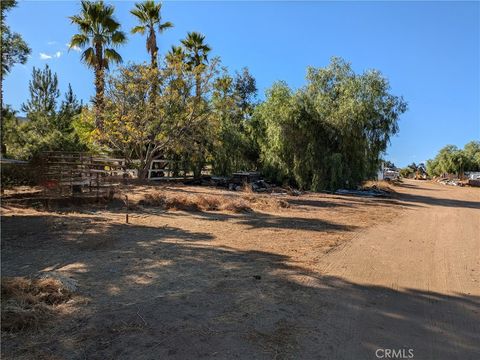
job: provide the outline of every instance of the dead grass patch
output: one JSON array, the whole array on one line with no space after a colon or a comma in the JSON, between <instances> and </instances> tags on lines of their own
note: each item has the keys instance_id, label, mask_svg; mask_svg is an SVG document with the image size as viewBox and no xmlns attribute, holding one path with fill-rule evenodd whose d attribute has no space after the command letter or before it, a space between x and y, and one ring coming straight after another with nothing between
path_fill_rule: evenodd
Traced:
<instances>
[{"instance_id":1,"label":"dead grass patch","mask_svg":"<svg viewBox=\"0 0 480 360\"><path fill-rule=\"evenodd\" d=\"M203 195L191 195L175 194L173 195L160 192L145 194L143 198L139 201L139 205L159 207L166 210L201 211L229 211L238 213L245 212L249 212L255 209L260 210L273 210L281 208L287 208L290 206L288 202L282 199L277 199L263 195L258 195L253 192L248 192L242 196L225 196Z\"/></svg>"},{"instance_id":2,"label":"dead grass patch","mask_svg":"<svg viewBox=\"0 0 480 360\"><path fill-rule=\"evenodd\" d=\"M277 199L267 195L258 195L254 193L248 193L242 197L255 208L263 210L275 210L281 208L289 208L290 204L286 201L282 199Z\"/></svg>"},{"instance_id":3,"label":"dead grass patch","mask_svg":"<svg viewBox=\"0 0 480 360\"><path fill-rule=\"evenodd\" d=\"M11 331L18 331L30 328L36 328L42 324L53 312L53 306L68 301L72 294L67 290L59 280L50 278L40 279L29 279L21 277L3 277L1 283L2 307L1 312L2 330Z\"/></svg>"},{"instance_id":4,"label":"dead grass patch","mask_svg":"<svg viewBox=\"0 0 480 360\"><path fill-rule=\"evenodd\" d=\"M394 181L387 181L383 180L377 181L370 180L363 183L361 187L362 190L380 190L391 193L396 193L395 189L393 188L396 184L396 182Z\"/></svg>"}]
</instances>

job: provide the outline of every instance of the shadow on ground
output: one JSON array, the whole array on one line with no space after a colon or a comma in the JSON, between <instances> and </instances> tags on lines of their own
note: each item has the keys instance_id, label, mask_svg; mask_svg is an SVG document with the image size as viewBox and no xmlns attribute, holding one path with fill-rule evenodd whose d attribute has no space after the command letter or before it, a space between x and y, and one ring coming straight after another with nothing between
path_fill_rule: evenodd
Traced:
<instances>
[{"instance_id":1,"label":"shadow on ground","mask_svg":"<svg viewBox=\"0 0 480 360\"><path fill-rule=\"evenodd\" d=\"M401 200L406 202L410 204L420 204L432 206L440 206L456 208L463 208L480 209L480 201L461 200L444 198L426 196L422 195L414 194L402 194L400 197Z\"/></svg>"},{"instance_id":2,"label":"shadow on ground","mask_svg":"<svg viewBox=\"0 0 480 360\"><path fill-rule=\"evenodd\" d=\"M4 276L37 274L47 269L66 272L79 282L79 295L89 297L90 303L76 304L76 312L53 320L37 333L23 333L3 336L2 353L4 358L133 359L374 359L376 348L414 349L415 359L477 359L480 352L480 298L464 294L451 296L409 289L396 291L376 286L355 284L341 278L322 276L292 263L288 257L267 252L245 251L209 246L212 236L208 233L190 232L177 228L105 223L101 217L80 218L68 216L43 215L2 217L2 272ZM278 226L273 219L265 218L269 226Z\"/></svg>"}]
</instances>

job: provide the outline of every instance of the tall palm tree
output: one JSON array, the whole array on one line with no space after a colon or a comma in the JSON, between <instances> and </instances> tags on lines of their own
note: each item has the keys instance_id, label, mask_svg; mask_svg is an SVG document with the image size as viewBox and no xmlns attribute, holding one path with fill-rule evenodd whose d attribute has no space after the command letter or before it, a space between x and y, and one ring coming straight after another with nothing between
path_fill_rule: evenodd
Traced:
<instances>
[{"instance_id":1,"label":"tall palm tree","mask_svg":"<svg viewBox=\"0 0 480 360\"><path fill-rule=\"evenodd\" d=\"M196 70L196 97L199 98L201 89L200 74L208 60L208 55L211 49L204 41L205 40L205 36L197 32L189 32L184 40L181 41L185 49L187 62L191 70Z\"/></svg>"},{"instance_id":2,"label":"tall palm tree","mask_svg":"<svg viewBox=\"0 0 480 360\"><path fill-rule=\"evenodd\" d=\"M137 18L140 23L131 30L133 34L138 33L143 34L148 31L146 42L146 50L151 56L151 66L155 69L158 65L157 61L158 55L158 51L156 29L158 29L159 34L163 33L166 29L173 27L173 23L169 22L161 23L161 3L156 3L152 0L148 0L135 4L135 8L130 11Z\"/></svg>"},{"instance_id":3,"label":"tall palm tree","mask_svg":"<svg viewBox=\"0 0 480 360\"><path fill-rule=\"evenodd\" d=\"M102 129L103 125L102 117L104 105L105 71L109 69L110 63L122 63L122 57L114 48L127 42L125 33L120 30L120 25L113 16L114 8L112 5L107 5L102 1L89 1L83 0L81 3L81 10L79 14L70 17L72 24L76 24L80 32L72 36L70 43L70 49L75 47L86 48L82 54L81 59L89 67L93 68L95 73L95 82L96 94L95 98L96 118L96 124L97 128Z\"/></svg>"}]
</instances>

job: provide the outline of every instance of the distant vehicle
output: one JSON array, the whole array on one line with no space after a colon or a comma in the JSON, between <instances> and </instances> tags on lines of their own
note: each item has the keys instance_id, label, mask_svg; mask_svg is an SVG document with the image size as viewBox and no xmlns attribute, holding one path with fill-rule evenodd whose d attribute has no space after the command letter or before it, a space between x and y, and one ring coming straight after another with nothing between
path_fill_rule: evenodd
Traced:
<instances>
[{"instance_id":1,"label":"distant vehicle","mask_svg":"<svg viewBox=\"0 0 480 360\"><path fill-rule=\"evenodd\" d=\"M389 181L395 180L399 179L399 173L397 170L389 168L385 168L383 171L383 179Z\"/></svg>"}]
</instances>

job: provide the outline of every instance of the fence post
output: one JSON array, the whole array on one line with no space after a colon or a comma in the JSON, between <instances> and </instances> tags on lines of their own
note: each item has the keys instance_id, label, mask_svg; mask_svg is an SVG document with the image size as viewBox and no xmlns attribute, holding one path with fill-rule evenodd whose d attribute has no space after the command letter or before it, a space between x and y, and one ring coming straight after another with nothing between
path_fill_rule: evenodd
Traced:
<instances>
[{"instance_id":1,"label":"fence post","mask_svg":"<svg viewBox=\"0 0 480 360\"><path fill-rule=\"evenodd\" d=\"M125 195L126 211L126 222L128 225L129 221L129 204L128 195Z\"/></svg>"}]
</instances>

